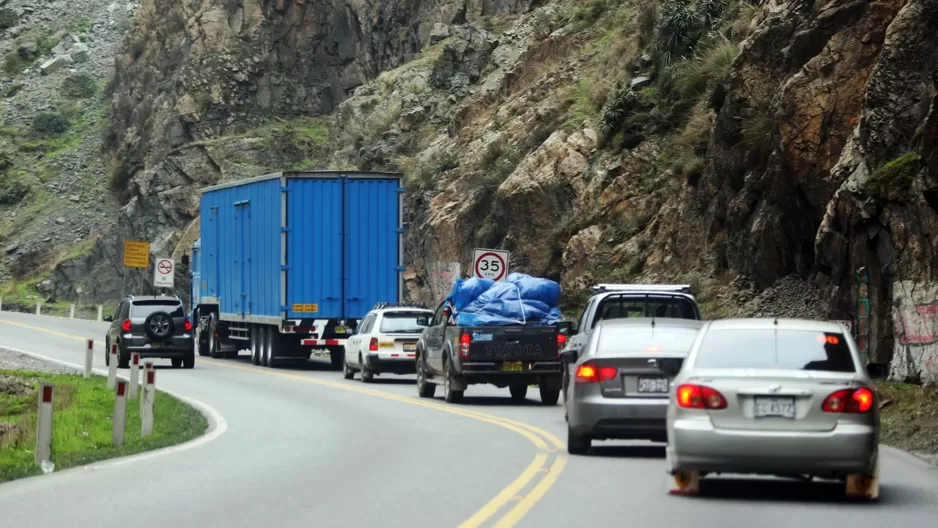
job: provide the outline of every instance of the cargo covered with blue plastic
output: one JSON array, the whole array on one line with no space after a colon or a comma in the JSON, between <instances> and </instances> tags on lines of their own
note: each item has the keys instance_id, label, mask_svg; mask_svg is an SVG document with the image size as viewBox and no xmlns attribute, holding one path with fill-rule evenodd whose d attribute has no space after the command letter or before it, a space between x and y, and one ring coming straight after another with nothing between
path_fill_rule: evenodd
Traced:
<instances>
[{"instance_id":1,"label":"cargo covered with blue plastic","mask_svg":"<svg viewBox=\"0 0 938 528\"><path fill-rule=\"evenodd\" d=\"M477 326L523 324L532 325L554 325L562 320L559 306L561 289L557 282L520 273L511 273L503 283L481 278L459 279L454 283L449 299L456 312L456 323L462 326Z\"/></svg>"}]
</instances>

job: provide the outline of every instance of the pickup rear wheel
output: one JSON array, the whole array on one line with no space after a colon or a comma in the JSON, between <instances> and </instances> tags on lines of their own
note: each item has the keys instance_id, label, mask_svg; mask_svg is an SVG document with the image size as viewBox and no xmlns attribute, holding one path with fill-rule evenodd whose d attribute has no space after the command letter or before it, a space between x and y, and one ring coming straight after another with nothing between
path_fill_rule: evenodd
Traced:
<instances>
[{"instance_id":1,"label":"pickup rear wheel","mask_svg":"<svg viewBox=\"0 0 938 528\"><path fill-rule=\"evenodd\" d=\"M423 358L418 356L416 360L417 382L418 395L422 398L433 398L435 394L436 385L428 382L426 378L426 370L424 360Z\"/></svg>"},{"instance_id":2,"label":"pickup rear wheel","mask_svg":"<svg viewBox=\"0 0 938 528\"><path fill-rule=\"evenodd\" d=\"M559 400L560 394L560 389L549 389L542 386L539 389L540 393L540 397L543 404L548 406L552 406L557 404Z\"/></svg>"},{"instance_id":3,"label":"pickup rear wheel","mask_svg":"<svg viewBox=\"0 0 938 528\"><path fill-rule=\"evenodd\" d=\"M458 403L462 401L464 393L464 391L457 391L452 388L452 379L454 375L449 362L444 365L444 398L447 403Z\"/></svg>"}]
</instances>

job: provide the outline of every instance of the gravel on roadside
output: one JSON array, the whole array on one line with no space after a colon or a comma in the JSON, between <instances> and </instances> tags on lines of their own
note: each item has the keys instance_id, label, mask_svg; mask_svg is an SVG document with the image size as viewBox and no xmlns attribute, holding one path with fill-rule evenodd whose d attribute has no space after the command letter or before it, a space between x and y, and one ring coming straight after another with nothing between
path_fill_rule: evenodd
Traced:
<instances>
[{"instance_id":1,"label":"gravel on roadside","mask_svg":"<svg viewBox=\"0 0 938 528\"><path fill-rule=\"evenodd\" d=\"M58 374L73 374L81 371L80 370L57 363L39 359L31 356L0 347L0 370L22 370L35 371Z\"/></svg>"}]
</instances>

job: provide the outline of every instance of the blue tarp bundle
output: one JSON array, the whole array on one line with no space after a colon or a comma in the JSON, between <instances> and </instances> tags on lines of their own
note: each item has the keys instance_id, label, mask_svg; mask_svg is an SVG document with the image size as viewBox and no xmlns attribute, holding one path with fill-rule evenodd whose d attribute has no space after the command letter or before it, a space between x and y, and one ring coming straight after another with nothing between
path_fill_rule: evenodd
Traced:
<instances>
[{"instance_id":1,"label":"blue tarp bundle","mask_svg":"<svg viewBox=\"0 0 938 528\"><path fill-rule=\"evenodd\" d=\"M549 279L537 278L522 273L511 273L504 282L497 283L487 279L456 279L449 298L457 313L457 324L467 326L520 324L550 325L561 321L561 313L559 309L560 287L558 283Z\"/></svg>"}]
</instances>

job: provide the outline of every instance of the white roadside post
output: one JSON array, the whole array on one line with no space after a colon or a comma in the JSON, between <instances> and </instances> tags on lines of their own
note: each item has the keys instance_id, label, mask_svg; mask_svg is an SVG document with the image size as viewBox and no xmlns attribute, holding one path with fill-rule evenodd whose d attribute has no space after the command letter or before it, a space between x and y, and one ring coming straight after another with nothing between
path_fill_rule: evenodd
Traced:
<instances>
[{"instance_id":1,"label":"white roadside post","mask_svg":"<svg viewBox=\"0 0 938 528\"><path fill-rule=\"evenodd\" d=\"M2 311L2 303L3 301L2 296L0 296L0 311Z\"/></svg>"},{"instance_id":2,"label":"white roadside post","mask_svg":"<svg viewBox=\"0 0 938 528\"><path fill-rule=\"evenodd\" d=\"M152 361L149 361L144 364L143 375L143 386L141 394L140 403L140 413L141 417L143 416L145 404L145 397L146 385L148 377L148 373L153 369L153 365Z\"/></svg>"},{"instance_id":3,"label":"white roadside post","mask_svg":"<svg viewBox=\"0 0 938 528\"><path fill-rule=\"evenodd\" d=\"M51 457L51 448L53 417L53 385L43 381L40 386L37 426L35 457L36 465L41 465L43 461L49 461Z\"/></svg>"},{"instance_id":4,"label":"white roadside post","mask_svg":"<svg viewBox=\"0 0 938 528\"><path fill-rule=\"evenodd\" d=\"M36 315L41 315L41 303L37 302L36 307Z\"/></svg>"},{"instance_id":5,"label":"white roadside post","mask_svg":"<svg viewBox=\"0 0 938 528\"><path fill-rule=\"evenodd\" d=\"M103 307L102 305L98 305L97 310L97 322L102 322L103 318Z\"/></svg>"},{"instance_id":6,"label":"white roadside post","mask_svg":"<svg viewBox=\"0 0 938 528\"><path fill-rule=\"evenodd\" d=\"M115 398L115 404L113 418L113 425L112 442L114 446L123 446L124 440L126 413L127 389L127 382L120 379L117 383Z\"/></svg>"},{"instance_id":7,"label":"white roadside post","mask_svg":"<svg viewBox=\"0 0 938 528\"><path fill-rule=\"evenodd\" d=\"M118 358L117 345L113 343L109 352L107 389L113 390L116 386L117 364Z\"/></svg>"},{"instance_id":8,"label":"white roadside post","mask_svg":"<svg viewBox=\"0 0 938 528\"><path fill-rule=\"evenodd\" d=\"M90 378L92 371L93 358L94 346L94 339L87 339L86 346L85 356L84 361L84 378Z\"/></svg>"},{"instance_id":9,"label":"white roadside post","mask_svg":"<svg viewBox=\"0 0 938 528\"><path fill-rule=\"evenodd\" d=\"M143 395L141 399L143 406L141 417L141 436L148 436L152 433L154 416L153 412L155 392L155 370L152 369L152 363L147 362L146 367L147 367L145 372L146 378L143 390Z\"/></svg>"},{"instance_id":10,"label":"white roadside post","mask_svg":"<svg viewBox=\"0 0 938 528\"><path fill-rule=\"evenodd\" d=\"M70 319L74 319L75 313L75 306L76 305L72 304L70 306Z\"/></svg>"},{"instance_id":11,"label":"white roadside post","mask_svg":"<svg viewBox=\"0 0 938 528\"><path fill-rule=\"evenodd\" d=\"M129 399L135 399L137 396L139 381L139 352L134 352L131 356L130 372L129 381L130 379Z\"/></svg>"}]
</instances>

